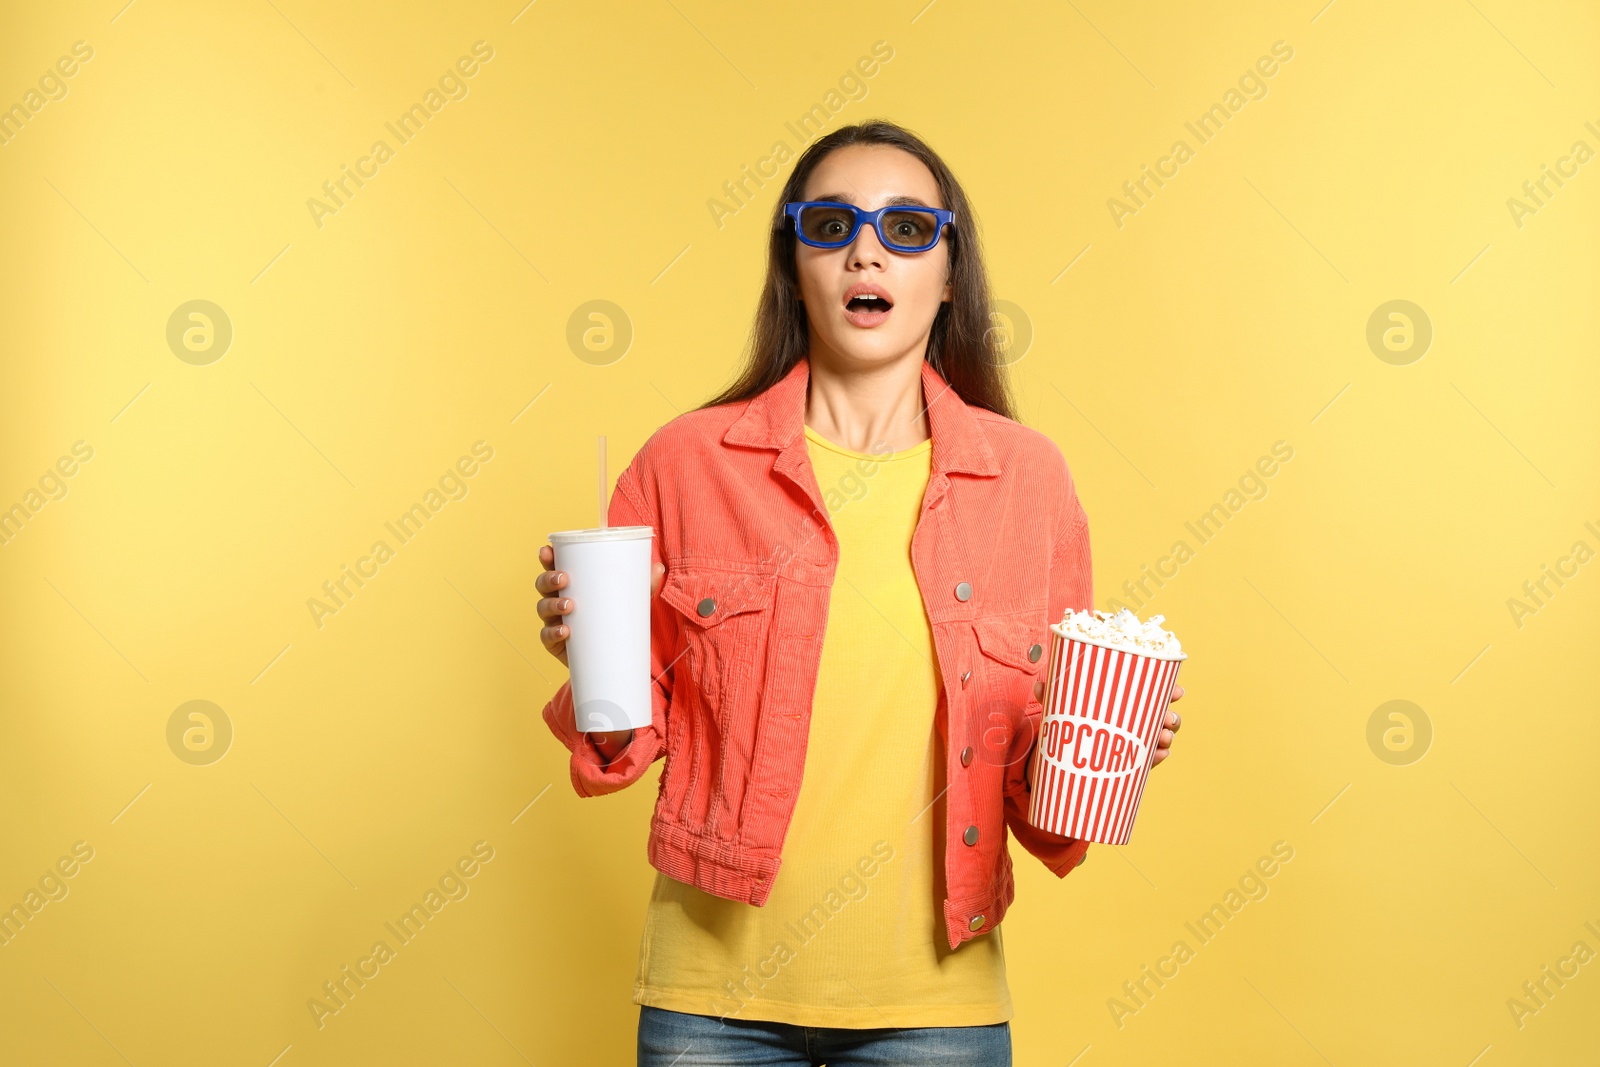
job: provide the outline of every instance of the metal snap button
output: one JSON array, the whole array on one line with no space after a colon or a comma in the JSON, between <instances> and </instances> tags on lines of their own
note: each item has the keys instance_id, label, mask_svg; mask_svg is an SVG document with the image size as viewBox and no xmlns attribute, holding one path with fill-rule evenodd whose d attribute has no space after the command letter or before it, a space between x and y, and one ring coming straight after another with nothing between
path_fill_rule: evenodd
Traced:
<instances>
[{"instance_id":1,"label":"metal snap button","mask_svg":"<svg viewBox=\"0 0 1600 1067\"><path fill-rule=\"evenodd\" d=\"M979 838L979 829L974 825L968 827L964 833L963 838L965 844L972 846L976 844Z\"/></svg>"},{"instance_id":2,"label":"metal snap button","mask_svg":"<svg viewBox=\"0 0 1600 1067\"><path fill-rule=\"evenodd\" d=\"M702 617L707 617L713 614L716 609L716 601L712 598L708 597L701 600L697 607L698 614Z\"/></svg>"},{"instance_id":3,"label":"metal snap button","mask_svg":"<svg viewBox=\"0 0 1600 1067\"><path fill-rule=\"evenodd\" d=\"M960 601L964 602L970 599L972 595L972 586L967 582L964 581L957 584L954 591L956 598Z\"/></svg>"},{"instance_id":4,"label":"metal snap button","mask_svg":"<svg viewBox=\"0 0 1600 1067\"><path fill-rule=\"evenodd\" d=\"M973 749L969 746L963 748L960 754L960 761L962 766L969 766L973 756Z\"/></svg>"},{"instance_id":5,"label":"metal snap button","mask_svg":"<svg viewBox=\"0 0 1600 1067\"><path fill-rule=\"evenodd\" d=\"M1036 642L1030 648L1028 652L1028 659L1032 662L1037 662L1042 654L1042 646Z\"/></svg>"},{"instance_id":6,"label":"metal snap button","mask_svg":"<svg viewBox=\"0 0 1600 1067\"><path fill-rule=\"evenodd\" d=\"M973 917L969 923L969 930L975 932L981 929L985 921L985 916L980 914Z\"/></svg>"},{"instance_id":7,"label":"metal snap button","mask_svg":"<svg viewBox=\"0 0 1600 1067\"><path fill-rule=\"evenodd\" d=\"M961 683L963 688L966 687L970 680L972 671L966 670L961 676Z\"/></svg>"}]
</instances>

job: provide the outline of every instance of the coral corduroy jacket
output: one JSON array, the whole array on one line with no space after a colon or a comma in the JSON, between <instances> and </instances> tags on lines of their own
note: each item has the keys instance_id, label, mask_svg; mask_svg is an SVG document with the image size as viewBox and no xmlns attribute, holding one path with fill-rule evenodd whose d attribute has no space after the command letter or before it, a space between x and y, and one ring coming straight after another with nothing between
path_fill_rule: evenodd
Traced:
<instances>
[{"instance_id":1,"label":"coral corduroy jacket","mask_svg":"<svg viewBox=\"0 0 1600 1067\"><path fill-rule=\"evenodd\" d=\"M653 434L619 478L609 506L609 524L652 526L652 556L667 569L651 615L653 718L607 766L589 735L576 732L569 680L542 709L546 724L570 751L571 783L581 797L609 794L636 782L656 759L665 758L647 846L648 860L660 872L717 896L764 906L776 874L807 755L808 729L838 549L802 434L810 363L803 357L776 384L752 399L684 413ZM1028 770L1043 710L1031 687L1049 666L1049 623L1091 606L1092 582L1086 517L1060 450L1043 434L982 408L970 407L925 360L921 374L932 439L931 473L911 546L912 564L933 633L941 685L936 721L945 766L945 923L951 948L998 925L1015 896L1007 830L1060 878L1081 863L1089 845L1027 824Z\"/></svg>"}]
</instances>

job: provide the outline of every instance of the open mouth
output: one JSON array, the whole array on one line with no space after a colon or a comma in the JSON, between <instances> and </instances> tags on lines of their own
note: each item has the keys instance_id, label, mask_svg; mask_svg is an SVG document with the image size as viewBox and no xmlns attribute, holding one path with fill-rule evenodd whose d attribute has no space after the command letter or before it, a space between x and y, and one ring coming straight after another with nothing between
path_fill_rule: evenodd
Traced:
<instances>
[{"instance_id":1,"label":"open mouth","mask_svg":"<svg viewBox=\"0 0 1600 1067\"><path fill-rule=\"evenodd\" d=\"M847 320L858 326L865 327L874 326L886 320L892 310L893 304L887 297L876 294L865 293L853 296L846 301L844 308Z\"/></svg>"}]
</instances>

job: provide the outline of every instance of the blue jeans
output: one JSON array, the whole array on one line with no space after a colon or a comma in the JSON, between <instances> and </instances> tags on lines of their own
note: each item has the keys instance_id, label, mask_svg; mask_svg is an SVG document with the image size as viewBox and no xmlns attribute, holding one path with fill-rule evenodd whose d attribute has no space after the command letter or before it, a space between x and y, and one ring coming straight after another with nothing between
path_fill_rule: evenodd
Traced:
<instances>
[{"instance_id":1,"label":"blue jeans","mask_svg":"<svg viewBox=\"0 0 1600 1067\"><path fill-rule=\"evenodd\" d=\"M641 1005L638 1033L638 1067L918 1067L1012 1067L1010 1023L972 1026L868 1029L812 1027L766 1021L729 1019L681 1012Z\"/></svg>"}]
</instances>

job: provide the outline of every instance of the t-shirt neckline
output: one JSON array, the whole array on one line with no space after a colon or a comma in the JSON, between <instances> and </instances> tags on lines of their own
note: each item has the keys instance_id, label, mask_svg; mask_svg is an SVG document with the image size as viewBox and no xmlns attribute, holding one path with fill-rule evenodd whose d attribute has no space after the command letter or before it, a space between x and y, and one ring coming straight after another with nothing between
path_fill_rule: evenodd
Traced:
<instances>
[{"instance_id":1,"label":"t-shirt neckline","mask_svg":"<svg viewBox=\"0 0 1600 1067\"><path fill-rule=\"evenodd\" d=\"M845 448L825 438L808 425L804 425L803 429L808 440L828 450L853 458L884 462L914 457L931 449L931 437L907 449L901 451L875 454L859 452Z\"/></svg>"}]
</instances>

